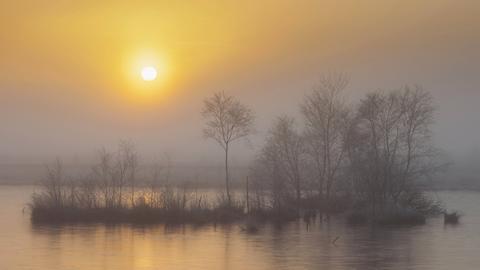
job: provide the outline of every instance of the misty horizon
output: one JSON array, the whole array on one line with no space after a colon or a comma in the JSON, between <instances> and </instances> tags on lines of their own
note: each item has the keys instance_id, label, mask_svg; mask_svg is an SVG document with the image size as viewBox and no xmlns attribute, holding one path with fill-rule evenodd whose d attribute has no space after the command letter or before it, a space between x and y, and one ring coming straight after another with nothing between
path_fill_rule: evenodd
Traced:
<instances>
[{"instance_id":1,"label":"misty horizon","mask_svg":"<svg viewBox=\"0 0 480 270\"><path fill-rule=\"evenodd\" d=\"M87 140L75 138L73 142L67 140L63 143L68 143L68 148L62 148L62 143L48 138L42 144L48 145L55 142L55 148L39 152L30 152L36 147L28 148L23 145L13 152L3 151L0 157L1 164L27 164L36 163L47 164L59 158L68 163L87 164L93 162L97 151L102 148L113 149L121 140L131 140L136 146L139 153L148 162L154 162L160 158L166 153L174 157L175 161L184 164L199 164L203 166L212 166L216 163L221 164L218 160L222 153L217 149L215 144L203 137L201 128L202 122L199 109L197 113L192 113L192 117L197 123L195 124L196 130L192 129L191 123L177 122L170 128L154 130L150 134L158 134L160 139L166 136L160 131L168 129L168 135L173 137L167 139L149 140L141 139L149 134L130 136L126 135L132 132L126 132L101 141L96 139L91 145L86 145ZM480 147L475 132L468 140L469 135L464 133L464 129L441 131L446 125L466 125L465 121L446 119L441 118L447 109L443 109L438 99L434 96L436 108L435 123L433 127L433 138L436 144L454 159L468 155ZM296 103L290 104L288 109L262 115L257 112L262 110L262 106L258 108L251 107L256 117L255 132L249 136L248 141L238 142L232 146L235 150L232 156L233 162L240 166L247 166L254 156L257 149L262 145L264 136L271 127L270 124L272 120L281 115L289 114L300 119L298 106L304 100L302 95ZM351 93L354 87L350 84L347 94L348 102L353 104L359 100L352 100ZM178 132L176 131L186 129L191 129L191 133ZM13 149L11 145L4 145L4 150ZM458 140L459 135L463 135L468 138L464 140ZM305 94L311 91L313 86L301 93ZM470 110L465 105L458 110ZM395 89L400 87L390 87L382 90ZM83 149L79 150L77 145L84 145ZM59 125L56 129L61 131L63 126ZM475 129L476 125L469 126L470 129ZM15 140L19 143L32 143ZM199 100L198 105L202 104L203 100ZM477 121L472 114L472 121ZM29 134L20 134L27 137Z\"/></svg>"}]
</instances>

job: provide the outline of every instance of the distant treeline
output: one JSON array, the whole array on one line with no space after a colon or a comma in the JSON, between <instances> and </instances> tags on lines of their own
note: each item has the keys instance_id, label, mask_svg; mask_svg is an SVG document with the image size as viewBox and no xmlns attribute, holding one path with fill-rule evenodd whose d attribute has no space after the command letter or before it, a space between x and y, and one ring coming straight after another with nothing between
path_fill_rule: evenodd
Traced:
<instances>
[{"instance_id":1,"label":"distant treeline","mask_svg":"<svg viewBox=\"0 0 480 270\"><path fill-rule=\"evenodd\" d=\"M312 216L318 212L328 214L348 211L351 222L372 221L400 223L405 222L423 222L426 215L441 212L439 204L426 197L419 183L441 169L443 165L438 159L438 151L431 143L431 128L434 118L434 109L432 96L420 87L404 87L390 91L379 90L367 94L356 104L349 104L343 95L349 81L344 74L333 74L321 78L312 92L306 95L300 107L302 119L298 121L288 116L280 116L274 121L265 141L250 169L249 177L245 179L245 189L236 198L230 188L228 156L230 144L238 139L245 138L253 132L254 114L249 108L232 97L221 92L206 100L202 114L206 120L204 132L205 136L218 142L225 152L225 192L219 192L213 200L187 186L173 187L168 170L161 176L155 172L146 186L139 188L138 177L139 159L132 142L122 142L116 152L100 151L98 164L93 167L87 177L73 181L64 176L60 162L49 170L43 182L44 189L33 196L31 207L33 221L95 221L164 222L225 221L236 220L247 216L251 217L284 220L304 216Z\"/></svg>"}]
</instances>

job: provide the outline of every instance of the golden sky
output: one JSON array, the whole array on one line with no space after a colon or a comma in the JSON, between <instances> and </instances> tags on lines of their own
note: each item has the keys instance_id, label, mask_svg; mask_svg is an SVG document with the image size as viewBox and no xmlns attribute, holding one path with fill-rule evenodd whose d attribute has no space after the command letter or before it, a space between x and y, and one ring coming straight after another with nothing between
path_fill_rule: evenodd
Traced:
<instances>
[{"instance_id":1,"label":"golden sky","mask_svg":"<svg viewBox=\"0 0 480 270\"><path fill-rule=\"evenodd\" d=\"M476 93L479 53L480 1L433 0L417 1L384 0L252 1L0 1L0 118L8 129L3 134L5 152L28 154L45 152L50 154L74 152L125 137L159 146L192 143L201 144L200 119L198 113L203 98L218 90L225 90L251 105L258 114L262 129L273 115L298 111L296 107L319 73L334 70L346 71L352 75L352 85L357 85L361 92L382 87L394 88L406 83L422 83L435 92L441 102L445 102L444 115L457 106L448 102L454 97L451 89L472 95ZM153 83L142 82L139 76L140 68L146 62L164 68L164 75Z\"/></svg>"}]
</instances>

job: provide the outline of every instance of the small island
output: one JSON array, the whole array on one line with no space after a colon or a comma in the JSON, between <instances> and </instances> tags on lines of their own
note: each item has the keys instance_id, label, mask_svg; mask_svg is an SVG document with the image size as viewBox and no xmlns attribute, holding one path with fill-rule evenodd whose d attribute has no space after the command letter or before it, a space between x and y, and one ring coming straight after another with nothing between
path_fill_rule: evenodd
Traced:
<instances>
[{"instance_id":1,"label":"small island","mask_svg":"<svg viewBox=\"0 0 480 270\"><path fill-rule=\"evenodd\" d=\"M425 193L427 181L444 166L439 157L439 150L433 146L431 128L434 118L434 108L432 95L419 86L411 87L407 86L391 91L371 91L355 104L348 101L343 93L350 83L345 74L331 74L321 78L312 91L306 95L299 109L302 117L301 122L287 115L279 116L273 123L249 170L248 178L232 181L229 169L229 157L231 144L246 138L254 132L254 114L252 110L232 96L219 92L205 100L202 115L205 120L204 136L218 143L224 153L225 189L214 188L216 194L200 191L196 185L175 181L168 176L160 177L157 172L148 177L139 173L147 167L141 164L132 141L122 141L116 151L110 152L104 149L98 151L98 162L81 176L76 178L65 175L61 161L47 168L47 174L41 182L42 189L34 194L30 206L32 223L102 222L107 223L210 223L248 221L262 222L269 221L279 222L301 219L307 221L337 215L350 224L376 224L389 225L424 224L427 217L444 213L441 203L430 198Z\"/></svg>"}]
</instances>

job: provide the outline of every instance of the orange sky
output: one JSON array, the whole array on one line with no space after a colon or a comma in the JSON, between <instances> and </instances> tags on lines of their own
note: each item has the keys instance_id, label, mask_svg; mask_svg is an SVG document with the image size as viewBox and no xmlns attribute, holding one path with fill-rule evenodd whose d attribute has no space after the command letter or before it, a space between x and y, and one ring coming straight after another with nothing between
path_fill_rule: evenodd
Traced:
<instances>
[{"instance_id":1,"label":"orange sky","mask_svg":"<svg viewBox=\"0 0 480 270\"><path fill-rule=\"evenodd\" d=\"M467 149L471 144L479 144L480 124L472 114L479 113L476 103L480 101L478 93L480 2L445 0L417 1L372 0L368 1L154 1L0 1L0 120L3 124L0 134L0 156L41 156L85 154L102 145L112 145L122 138L132 138L144 151L172 151L200 157L213 145L202 141L200 110L203 98L220 89L235 95L254 109L258 115L259 139L267 128L271 118L282 113L296 114L303 94L308 91L318 75L325 71L338 70L352 74L352 99L369 90L398 87L406 83L420 83L433 92L439 104L438 139L447 146L462 136L464 142L454 146ZM143 58L165 67L165 78L149 84L140 81L138 64ZM459 121L466 123L461 134L452 128Z\"/></svg>"}]
</instances>

